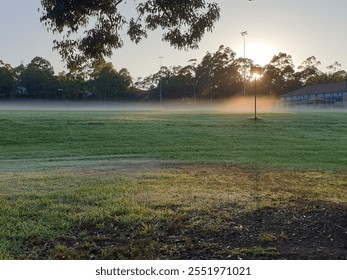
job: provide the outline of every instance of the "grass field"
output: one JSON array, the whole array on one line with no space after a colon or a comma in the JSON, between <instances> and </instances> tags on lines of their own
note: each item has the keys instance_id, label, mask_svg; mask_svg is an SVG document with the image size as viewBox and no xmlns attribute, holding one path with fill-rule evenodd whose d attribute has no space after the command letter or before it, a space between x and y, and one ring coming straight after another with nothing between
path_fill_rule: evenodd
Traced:
<instances>
[{"instance_id":1,"label":"grass field","mask_svg":"<svg viewBox=\"0 0 347 280\"><path fill-rule=\"evenodd\" d=\"M247 114L232 114L216 112L105 111L0 111L0 259L7 259L278 259L347 259L347 253L347 112L318 112L262 114L262 120L256 122L249 120Z\"/></svg>"}]
</instances>

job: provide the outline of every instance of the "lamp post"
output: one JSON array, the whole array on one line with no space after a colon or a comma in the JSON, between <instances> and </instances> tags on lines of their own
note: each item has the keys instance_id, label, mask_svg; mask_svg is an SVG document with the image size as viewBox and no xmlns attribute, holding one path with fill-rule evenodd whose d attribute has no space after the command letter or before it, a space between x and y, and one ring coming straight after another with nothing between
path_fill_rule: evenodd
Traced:
<instances>
[{"instance_id":1,"label":"lamp post","mask_svg":"<svg viewBox=\"0 0 347 280\"><path fill-rule=\"evenodd\" d=\"M258 66L252 66L251 69L251 75L253 76L254 80L254 119L255 121L258 120L257 113L257 79L262 73L262 67Z\"/></svg>"},{"instance_id":2,"label":"lamp post","mask_svg":"<svg viewBox=\"0 0 347 280\"><path fill-rule=\"evenodd\" d=\"M160 94L160 107L162 104L162 82L161 75L159 80ZM162 67L162 62L163 56L161 56L159 57L160 63L160 72Z\"/></svg>"},{"instance_id":3,"label":"lamp post","mask_svg":"<svg viewBox=\"0 0 347 280\"><path fill-rule=\"evenodd\" d=\"M257 79L257 75L255 75L254 80L254 106L255 104L254 113L254 120L257 120L257 84L256 86Z\"/></svg>"},{"instance_id":4,"label":"lamp post","mask_svg":"<svg viewBox=\"0 0 347 280\"><path fill-rule=\"evenodd\" d=\"M243 35L244 41L244 55L243 68L243 72L244 88L244 98L246 95L246 72L245 68L246 64L245 66L246 60L246 39L245 41L246 35L248 35L247 31L242 31L244 32L241 32L242 37Z\"/></svg>"}]
</instances>

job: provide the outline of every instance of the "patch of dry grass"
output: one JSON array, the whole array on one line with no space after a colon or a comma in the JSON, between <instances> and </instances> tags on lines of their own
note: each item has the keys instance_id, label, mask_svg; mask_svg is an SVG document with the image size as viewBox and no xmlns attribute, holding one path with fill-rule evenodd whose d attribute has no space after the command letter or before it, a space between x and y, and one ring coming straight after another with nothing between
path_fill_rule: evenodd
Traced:
<instances>
[{"instance_id":1,"label":"patch of dry grass","mask_svg":"<svg viewBox=\"0 0 347 280\"><path fill-rule=\"evenodd\" d=\"M283 223L293 223L302 218L301 214L321 206L338 205L347 208L346 174L342 172L314 172L262 169L252 169L236 166L208 164L187 164L159 161L150 161L140 162L125 160L120 160L108 165L81 168L28 172L6 173L0 175L1 235L0 258L27 258L31 259L60 258L70 259L109 258L141 259L162 258L204 258L208 256L218 258L248 256L275 257L282 254L280 248L273 249L273 243L291 242L292 238L283 228L286 224L271 225L275 228L261 228L255 233L253 218L241 218L265 211L278 211L286 217ZM247 247L249 235L254 236L255 246ZM344 224L337 224L343 228Z\"/></svg>"}]
</instances>

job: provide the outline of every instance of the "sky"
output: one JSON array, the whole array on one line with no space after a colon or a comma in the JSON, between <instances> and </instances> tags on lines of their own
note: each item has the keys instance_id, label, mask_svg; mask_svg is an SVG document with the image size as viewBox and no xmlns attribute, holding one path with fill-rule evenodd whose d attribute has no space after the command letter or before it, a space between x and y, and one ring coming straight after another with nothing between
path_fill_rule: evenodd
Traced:
<instances>
[{"instance_id":1,"label":"sky","mask_svg":"<svg viewBox=\"0 0 347 280\"><path fill-rule=\"evenodd\" d=\"M236 52L237 56L244 57L244 39L240 33L244 31L248 32L245 41L246 57L254 60L255 63L262 65L269 63L272 57L280 52L284 52L292 56L294 64L297 68L307 57L314 56L322 63L321 70L327 71L326 67L337 61L342 64L342 69L347 70L347 19L346 12L347 4L346 0L252 0L206 0L210 2L217 2L221 9L221 17L212 33L206 33L197 50L184 51L175 49L167 43L161 41L161 32L157 31L152 33L138 45L132 43L126 39L122 49L115 50L112 58L106 61L112 61L116 69L127 68L134 79L141 77L145 77L158 71L160 67L160 63L164 66L169 66L187 65L190 59L196 59L199 63L207 52L215 53L220 45L229 47ZM27 64L37 55L50 61L56 73L64 71L64 64L56 51L52 51L53 41L56 37L47 31L40 21L40 0L0 0L0 60L10 64L15 67L22 63ZM124 7L124 12L130 15L134 14L132 1L128 0L128 6Z\"/></svg>"}]
</instances>

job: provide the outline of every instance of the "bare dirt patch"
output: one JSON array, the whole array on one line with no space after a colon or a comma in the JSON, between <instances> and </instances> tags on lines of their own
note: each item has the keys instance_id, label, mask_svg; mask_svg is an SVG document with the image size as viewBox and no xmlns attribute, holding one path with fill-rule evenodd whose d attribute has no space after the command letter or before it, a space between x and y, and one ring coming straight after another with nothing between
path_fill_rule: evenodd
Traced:
<instances>
[{"instance_id":1,"label":"bare dirt patch","mask_svg":"<svg viewBox=\"0 0 347 280\"><path fill-rule=\"evenodd\" d=\"M269 208L242 214L232 219L226 220L211 229L209 217L199 226L192 226L192 216L184 221L178 220L145 224L146 228L144 232L144 225L128 225L113 223L108 227L99 229L91 225L85 225L72 231L65 237L58 241L60 245L58 247L53 244L45 245L46 251L42 250L38 258L73 259L294 259L346 259L347 255L346 229L347 225L347 208L336 205L321 205L301 206L277 209Z\"/></svg>"}]
</instances>

